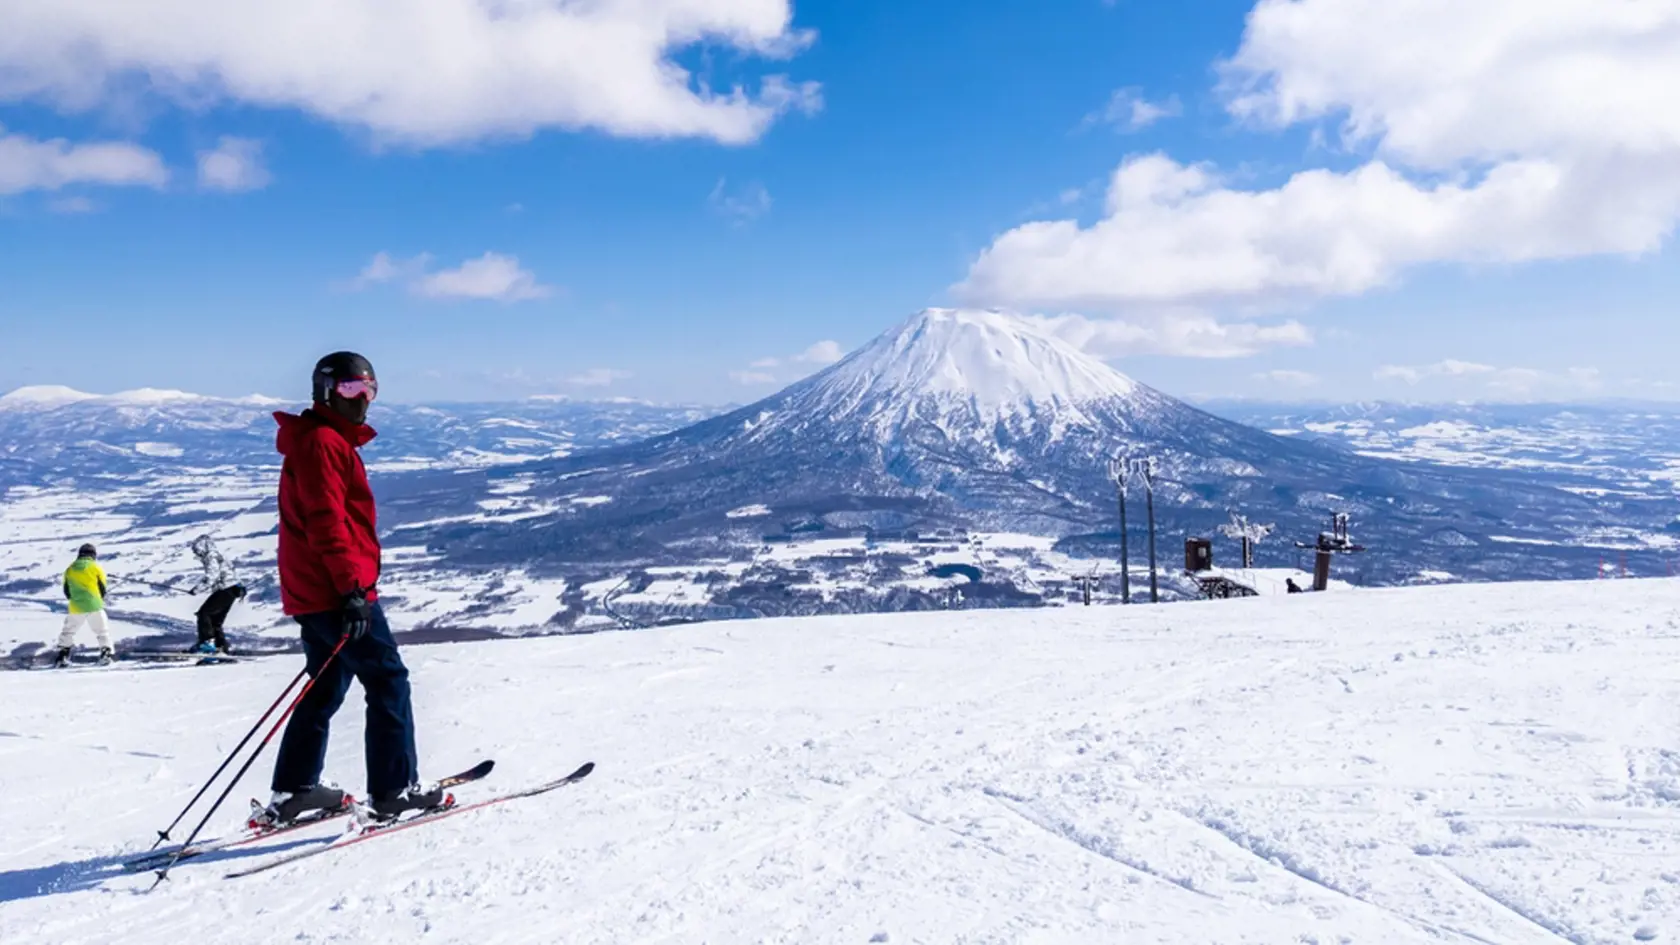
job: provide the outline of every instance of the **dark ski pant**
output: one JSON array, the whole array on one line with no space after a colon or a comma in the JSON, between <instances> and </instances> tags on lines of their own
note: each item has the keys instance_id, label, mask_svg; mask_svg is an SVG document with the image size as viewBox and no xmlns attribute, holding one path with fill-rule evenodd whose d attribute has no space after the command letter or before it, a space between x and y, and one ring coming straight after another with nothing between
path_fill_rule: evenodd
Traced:
<instances>
[{"instance_id":1,"label":"dark ski pant","mask_svg":"<svg viewBox=\"0 0 1680 945\"><path fill-rule=\"evenodd\" d=\"M223 632L222 620L217 620L206 614L198 614L197 619L198 644L212 640L216 648L224 650L228 648L226 639Z\"/></svg>"},{"instance_id":2,"label":"dark ski pant","mask_svg":"<svg viewBox=\"0 0 1680 945\"><path fill-rule=\"evenodd\" d=\"M297 616L306 655L306 667L315 684L298 705L283 734L271 787L276 791L295 792L317 784L323 769L331 719L342 703L353 677L361 682L366 698L365 750L368 794L375 796L401 791L417 781L418 770L408 673L380 605L374 604L367 633L359 640L348 642L330 664L326 663L342 635L342 615L337 611Z\"/></svg>"}]
</instances>

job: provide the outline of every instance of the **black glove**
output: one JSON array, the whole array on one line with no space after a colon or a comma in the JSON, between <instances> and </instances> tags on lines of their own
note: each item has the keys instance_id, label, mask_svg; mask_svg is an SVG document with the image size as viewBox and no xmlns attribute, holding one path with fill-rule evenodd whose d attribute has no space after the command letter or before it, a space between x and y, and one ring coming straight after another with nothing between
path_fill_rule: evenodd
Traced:
<instances>
[{"instance_id":1,"label":"black glove","mask_svg":"<svg viewBox=\"0 0 1680 945\"><path fill-rule=\"evenodd\" d=\"M344 596L341 609L343 636L353 642L362 638L368 631L373 606L366 598L366 591L360 587Z\"/></svg>"}]
</instances>

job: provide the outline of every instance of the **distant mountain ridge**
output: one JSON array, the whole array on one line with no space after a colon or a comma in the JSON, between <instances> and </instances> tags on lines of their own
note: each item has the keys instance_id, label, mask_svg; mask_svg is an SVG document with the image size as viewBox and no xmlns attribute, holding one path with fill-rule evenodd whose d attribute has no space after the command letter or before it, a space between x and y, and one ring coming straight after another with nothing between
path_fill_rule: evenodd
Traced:
<instances>
[{"instance_id":1,"label":"distant mountain ridge","mask_svg":"<svg viewBox=\"0 0 1680 945\"><path fill-rule=\"evenodd\" d=\"M99 396L60 386L32 386L0 395L0 457L11 461L0 469L0 486L50 474L75 473L137 475L150 468L277 464L272 413L277 409L300 410L307 404L258 395L222 398L171 390L143 389ZM374 465L445 468L520 462L645 438L711 416L711 407L662 406L633 401L578 401L549 398L509 404L379 404L373 418L380 435L367 454Z\"/></svg>"},{"instance_id":2,"label":"distant mountain ridge","mask_svg":"<svg viewBox=\"0 0 1680 945\"><path fill-rule=\"evenodd\" d=\"M1051 536L1106 556L1114 540L1114 494L1106 464L1116 454L1158 459L1157 514L1167 561L1185 534L1208 534L1234 510L1279 524L1279 537L1310 539L1336 510L1352 513L1361 538L1400 554L1362 564L1377 580L1400 581L1423 569L1484 577L1535 576L1556 564L1572 534L1602 514L1589 499L1514 475L1380 460L1296 437L1279 436L1214 416L1138 382L1039 330L1032 322L1000 313L931 309L919 313L821 372L751 405L644 442L484 473L482 482L460 479L400 513L411 524L436 515L441 503L468 510L472 494L515 480L535 504L514 523L454 522L420 529L432 549L461 564L495 566L679 560L753 543L778 532L849 534L942 528L1011 530ZM1133 526L1143 523L1141 484L1134 492ZM769 510L749 518L729 513L748 507Z\"/></svg>"}]
</instances>

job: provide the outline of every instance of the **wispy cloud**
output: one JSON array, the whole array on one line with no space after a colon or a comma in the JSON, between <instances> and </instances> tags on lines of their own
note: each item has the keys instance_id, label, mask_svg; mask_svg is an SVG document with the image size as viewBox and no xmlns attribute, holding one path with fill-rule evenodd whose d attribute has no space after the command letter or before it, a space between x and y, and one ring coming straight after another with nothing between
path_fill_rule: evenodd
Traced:
<instances>
[{"instance_id":1,"label":"wispy cloud","mask_svg":"<svg viewBox=\"0 0 1680 945\"><path fill-rule=\"evenodd\" d=\"M1107 359L1143 355L1220 359L1244 358L1275 348L1311 346L1315 341L1312 330L1295 319L1274 323L1246 321L1223 321L1196 311L1169 311L1141 314L1128 318L1096 318L1075 314L1052 316L1026 316L1029 321L1096 357Z\"/></svg>"},{"instance_id":2,"label":"wispy cloud","mask_svg":"<svg viewBox=\"0 0 1680 945\"><path fill-rule=\"evenodd\" d=\"M71 196L54 199L48 202L48 208L52 213L67 215L79 215L95 213L99 209L97 204L89 198L82 196Z\"/></svg>"},{"instance_id":3,"label":"wispy cloud","mask_svg":"<svg viewBox=\"0 0 1680 945\"><path fill-rule=\"evenodd\" d=\"M539 283L533 273L523 268L516 257L487 252L480 257L463 262L459 266L426 275L415 284L413 291L422 297L490 300L508 302L545 298L552 294L553 288Z\"/></svg>"},{"instance_id":4,"label":"wispy cloud","mask_svg":"<svg viewBox=\"0 0 1680 945\"><path fill-rule=\"evenodd\" d=\"M844 352L839 343L833 340L823 340L815 343L793 358L795 360L809 364L828 365L838 361L844 356Z\"/></svg>"},{"instance_id":5,"label":"wispy cloud","mask_svg":"<svg viewBox=\"0 0 1680 945\"><path fill-rule=\"evenodd\" d=\"M1266 384L1296 388L1305 388L1315 386L1320 383L1320 379L1317 375L1304 371L1284 369L1277 369L1253 374L1253 378Z\"/></svg>"},{"instance_id":6,"label":"wispy cloud","mask_svg":"<svg viewBox=\"0 0 1680 945\"><path fill-rule=\"evenodd\" d=\"M583 387L604 387L609 386L619 381L628 379L633 376L631 372L615 369L598 367L589 369L566 378L568 384Z\"/></svg>"},{"instance_id":7,"label":"wispy cloud","mask_svg":"<svg viewBox=\"0 0 1680 945\"><path fill-rule=\"evenodd\" d=\"M720 178L706 200L714 212L728 220L735 226L742 226L761 217L770 211L772 204L771 196L763 184L756 181L749 182L737 188L729 189L726 178Z\"/></svg>"},{"instance_id":8,"label":"wispy cloud","mask_svg":"<svg viewBox=\"0 0 1680 945\"><path fill-rule=\"evenodd\" d=\"M1595 367L1572 367L1562 371L1549 371L1526 367L1499 366L1455 359L1446 359L1426 365L1384 365L1372 372L1375 380L1403 383L1412 386L1429 383L1439 387L1522 399L1548 394L1575 394L1596 392L1603 387L1601 372Z\"/></svg>"},{"instance_id":9,"label":"wispy cloud","mask_svg":"<svg viewBox=\"0 0 1680 945\"><path fill-rule=\"evenodd\" d=\"M809 373L811 366L822 367L839 361L846 352L836 340L825 339L816 342L799 352L790 355L763 357L751 362L748 369L728 372L728 376L738 384L754 385L792 382Z\"/></svg>"},{"instance_id":10,"label":"wispy cloud","mask_svg":"<svg viewBox=\"0 0 1680 945\"><path fill-rule=\"evenodd\" d=\"M424 253L402 260L381 250L370 260L356 277L344 285L353 292L375 285L396 282L404 283L410 293L423 298L440 299L466 299L511 302L545 298L554 294L554 287L539 283L534 274L521 266L517 257L489 252L449 269L431 271L432 255Z\"/></svg>"},{"instance_id":11,"label":"wispy cloud","mask_svg":"<svg viewBox=\"0 0 1680 945\"><path fill-rule=\"evenodd\" d=\"M39 190L54 191L70 185L139 186L161 189L170 181L170 174L161 157L149 149L125 142L98 142L74 144L64 139L41 140L20 134L8 134L0 127L0 195Z\"/></svg>"},{"instance_id":12,"label":"wispy cloud","mask_svg":"<svg viewBox=\"0 0 1680 945\"><path fill-rule=\"evenodd\" d=\"M263 144L258 140L223 136L215 149L198 151L197 158L199 188L205 190L223 192L242 192L260 189L272 182L272 176L263 163Z\"/></svg>"},{"instance_id":13,"label":"wispy cloud","mask_svg":"<svg viewBox=\"0 0 1680 945\"><path fill-rule=\"evenodd\" d=\"M1086 115L1082 122L1082 127L1108 125L1126 132L1140 131L1164 119L1182 115L1182 103L1175 94L1157 103L1147 100L1138 87L1127 87L1115 91L1103 108Z\"/></svg>"}]
</instances>

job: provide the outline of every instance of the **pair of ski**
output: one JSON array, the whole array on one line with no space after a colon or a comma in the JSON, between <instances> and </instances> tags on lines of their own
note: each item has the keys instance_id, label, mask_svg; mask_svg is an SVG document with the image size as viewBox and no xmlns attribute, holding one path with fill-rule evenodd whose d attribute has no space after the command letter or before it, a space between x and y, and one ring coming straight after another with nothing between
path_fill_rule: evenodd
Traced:
<instances>
[{"instance_id":1,"label":"pair of ski","mask_svg":"<svg viewBox=\"0 0 1680 945\"><path fill-rule=\"evenodd\" d=\"M250 867L225 874L224 879L243 877L356 844L379 836L512 800L542 794L580 781L593 771L595 763L589 762L562 778L464 805L456 803L451 795L446 805L389 821L362 822L360 818L344 833L327 843L278 856ZM191 848L154 851L124 864L126 868L136 871L157 868L173 858L176 862L203 854L250 844L354 813L353 806L272 828L256 828L232 837L195 844ZM494 766L494 761L485 761L471 769L441 780L439 784L446 788L479 780L488 775Z\"/></svg>"}]
</instances>

